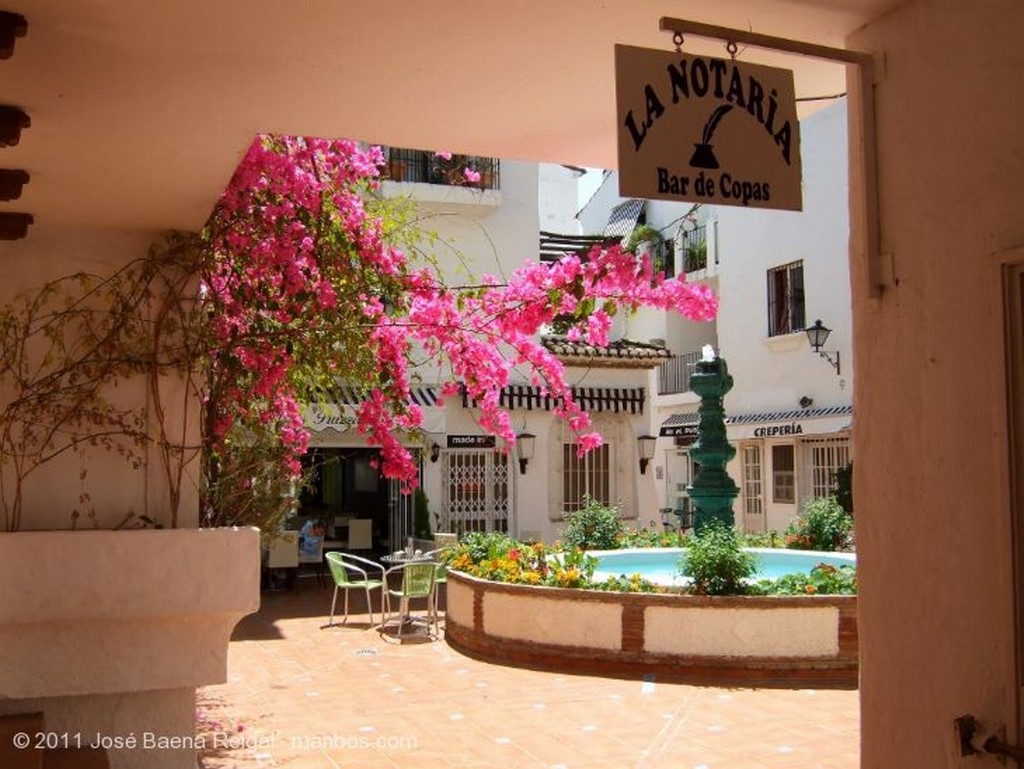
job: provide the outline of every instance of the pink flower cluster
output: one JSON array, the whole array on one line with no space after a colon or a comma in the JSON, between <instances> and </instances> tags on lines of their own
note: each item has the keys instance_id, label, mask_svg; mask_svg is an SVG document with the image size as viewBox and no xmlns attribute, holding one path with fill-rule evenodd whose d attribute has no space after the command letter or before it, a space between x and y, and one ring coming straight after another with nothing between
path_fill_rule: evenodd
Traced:
<instances>
[{"instance_id":1,"label":"pink flower cluster","mask_svg":"<svg viewBox=\"0 0 1024 769\"><path fill-rule=\"evenodd\" d=\"M224 384L216 388L214 441L223 440L234 423L252 419L275 426L288 456L287 471L297 475L307 443L300 405L333 377L361 388L365 396L358 411L358 430L381 451L381 472L413 487L418 468L398 432L419 428L423 416L410 399L412 352L416 347L453 378L442 389L447 396L461 388L480 406L480 426L512 445L516 439L512 422L498 401L515 368L525 368L533 383L558 400L556 412L577 435L582 452L600 445L600 436L590 431L589 417L574 400L561 362L537 341L538 330L559 316L573 319L572 338L607 345L614 311L647 306L673 311L696 321L714 318L718 302L707 287L654 275L650 263L618 248L595 249L584 259L568 255L556 264L527 262L504 284L485 276L480 289L452 290L433 271L413 268L403 252L387 242L383 220L368 213L363 194L376 186L382 156L379 148L363 149L353 142L265 135L253 143L224 193L208 231L214 259L204 282L216 338L214 371ZM479 181L479 173L466 168L466 181Z\"/></svg>"}]
</instances>

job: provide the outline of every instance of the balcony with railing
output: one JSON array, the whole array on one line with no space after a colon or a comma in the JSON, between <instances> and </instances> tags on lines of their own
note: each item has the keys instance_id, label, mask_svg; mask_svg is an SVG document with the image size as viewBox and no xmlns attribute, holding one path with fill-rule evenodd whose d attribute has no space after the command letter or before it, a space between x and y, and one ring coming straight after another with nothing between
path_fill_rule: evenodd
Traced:
<instances>
[{"instance_id":1,"label":"balcony with railing","mask_svg":"<svg viewBox=\"0 0 1024 769\"><path fill-rule=\"evenodd\" d=\"M708 245L705 226L701 225L689 230L683 231L680 244L684 271L690 273L706 269L708 265Z\"/></svg>"},{"instance_id":2,"label":"balcony with railing","mask_svg":"<svg viewBox=\"0 0 1024 769\"><path fill-rule=\"evenodd\" d=\"M495 158L461 154L443 153L392 147L383 147L386 161L382 174L383 179L398 182L408 182L473 188L483 190L498 190L500 186L500 161Z\"/></svg>"},{"instance_id":3,"label":"balcony with railing","mask_svg":"<svg viewBox=\"0 0 1024 769\"><path fill-rule=\"evenodd\" d=\"M690 392L690 377L694 370L697 362L701 357L701 352L692 352L675 356L661 365L658 372L658 395L666 395Z\"/></svg>"}]
</instances>

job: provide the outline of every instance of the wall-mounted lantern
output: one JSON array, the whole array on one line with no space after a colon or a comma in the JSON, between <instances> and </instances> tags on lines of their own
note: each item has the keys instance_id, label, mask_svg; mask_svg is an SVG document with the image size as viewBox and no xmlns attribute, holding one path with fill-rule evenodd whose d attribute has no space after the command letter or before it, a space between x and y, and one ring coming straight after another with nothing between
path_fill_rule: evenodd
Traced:
<instances>
[{"instance_id":1,"label":"wall-mounted lantern","mask_svg":"<svg viewBox=\"0 0 1024 769\"><path fill-rule=\"evenodd\" d=\"M639 457L639 464L640 474L645 474L647 467L655 452L656 437L648 435L642 435L637 438Z\"/></svg>"},{"instance_id":2,"label":"wall-mounted lantern","mask_svg":"<svg viewBox=\"0 0 1024 769\"><path fill-rule=\"evenodd\" d=\"M516 446L520 469L521 474L525 474L529 460L533 458L535 445L535 435L525 432L516 436Z\"/></svg>"},{"instance_id":3,"label":"wall-mounted lantern","mask_svg":"<svg viewBox=\"0 0 1024 769\"><path fill-rule=\"evenodd\" d=\"M822 324L822 322L819 318L814 325L805 329L812 351L817 353L831 364L835 370L838 376L840 373L840 354L838 350L831 354L821 349L826 342L831 330Z\"/></svg>"}]
</instances>

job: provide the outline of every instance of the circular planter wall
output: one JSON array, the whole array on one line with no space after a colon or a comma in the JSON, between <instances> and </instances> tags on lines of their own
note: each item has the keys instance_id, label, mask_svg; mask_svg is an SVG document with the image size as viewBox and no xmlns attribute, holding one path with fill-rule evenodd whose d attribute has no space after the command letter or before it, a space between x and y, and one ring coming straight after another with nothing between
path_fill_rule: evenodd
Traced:
<instances>
[{"instance_id":1,"label":"circular planter wall","mask_svg":"<svg viewBox=\"0 0 1024 769\"><path fill-rule=\"evenodd\" d=\"M858 670L856 596L818 596L722 597L627 593L526 586L490 582L452 571L447 586L446 637L452 646L463 653L490 661L571 672L619 675L652 675L677 680L785 685L856 686Z\"/></svg>"}]
</instances>

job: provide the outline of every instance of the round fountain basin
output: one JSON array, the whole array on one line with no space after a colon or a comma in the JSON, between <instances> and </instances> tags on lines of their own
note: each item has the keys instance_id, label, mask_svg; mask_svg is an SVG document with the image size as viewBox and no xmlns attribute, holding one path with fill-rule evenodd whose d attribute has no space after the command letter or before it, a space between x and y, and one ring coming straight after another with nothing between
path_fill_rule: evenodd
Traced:
<instances>
[{"instance_id":1,"label":"round fountain basin","mask_svg":"<svg viewBox=\"0 0 1024 769\"><path fill-rule=\"evenodd\" d=\"M613 577L639 575L656 584L671 587L683 587L690 581L680 574L680 568L685 559L685 548L643 548L605 551L591 551L587 554L599 559L593 579L601 580ZM856 565L856 556L852 553L843 553L763 548L744 548L756 556L758 567L756 579L775 578L794 573L808 573L821 562L837 567Z\"/></svg>"}]
</instances>

